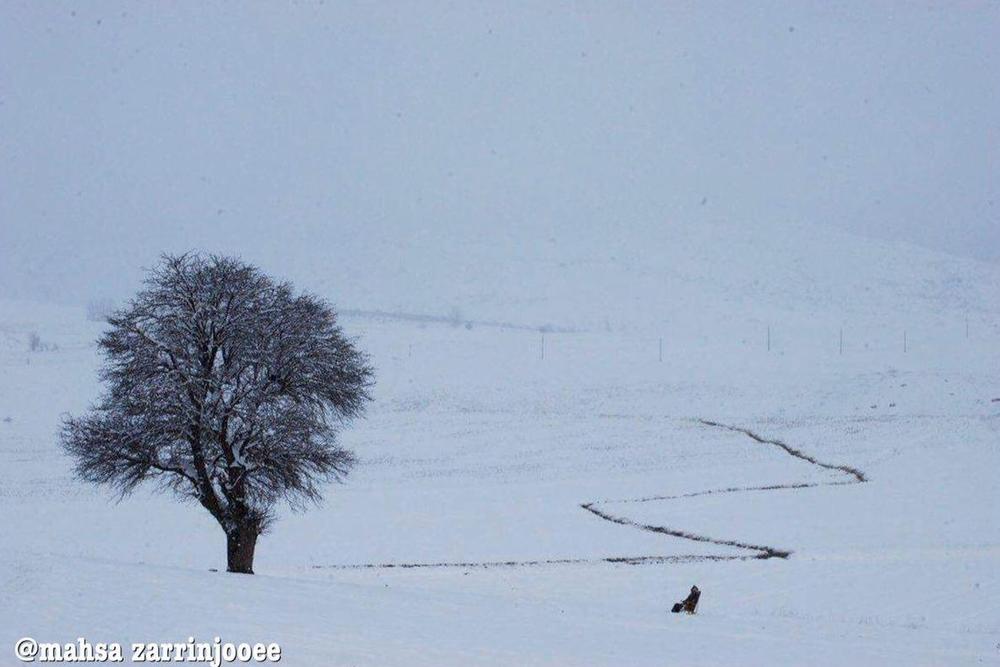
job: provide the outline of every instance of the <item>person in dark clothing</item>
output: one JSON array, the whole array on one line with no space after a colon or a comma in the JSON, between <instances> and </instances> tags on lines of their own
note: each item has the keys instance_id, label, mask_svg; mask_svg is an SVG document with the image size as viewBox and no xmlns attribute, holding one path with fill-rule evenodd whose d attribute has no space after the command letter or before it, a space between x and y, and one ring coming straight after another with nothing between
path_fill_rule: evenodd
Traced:
<instances>
[{"instance_id":1,"label":"person in dark clothing","mask_svg":"<svg viewBox=\"0 0 1000 667\"><path fill-rule=\"evenodd\" d=\"M682 611L691 614L695 614L701 592L697 586L692 586L691 591L687 598L681 602L675 603L671 611L674 613L678 613Z\"/></svg>"}]
</instances>

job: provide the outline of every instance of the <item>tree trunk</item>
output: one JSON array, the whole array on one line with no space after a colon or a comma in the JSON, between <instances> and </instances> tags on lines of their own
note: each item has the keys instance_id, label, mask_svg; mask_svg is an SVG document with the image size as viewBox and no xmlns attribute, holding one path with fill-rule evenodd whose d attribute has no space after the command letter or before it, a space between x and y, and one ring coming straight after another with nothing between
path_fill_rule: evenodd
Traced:
<instances>
[{"instance_id":1,"label":"tree trunk","mask_svg":"<svg viewBox=\"0 0 1000 667\"><path fill-rule=\"evenodd\" d=\"M227 571L235 573L253 574L253 562L256 542L258 535L256 528L246 525L240 525L230 533L227 533Z\"/></svg>"}]
</instances>

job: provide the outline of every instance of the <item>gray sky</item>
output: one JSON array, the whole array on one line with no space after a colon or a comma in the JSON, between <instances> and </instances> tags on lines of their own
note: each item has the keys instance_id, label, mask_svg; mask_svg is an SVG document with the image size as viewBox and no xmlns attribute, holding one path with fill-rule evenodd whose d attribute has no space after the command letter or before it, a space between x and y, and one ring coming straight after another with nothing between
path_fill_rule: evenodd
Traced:
<instances>
[{"instance_id":1,"label":"gray sky","mask_svg":"<svg viewBox=\"0 0 1000 667\"><path fill-rule=\"evenodd\" d=\"M197 248L241 253L276 267L329 256L338 264L362 257L369 237L433 244L435 239L529 238L577 229L717 218L753 225L792 220L829 225L983 259L1000 260L1000 3L679 3L295 3L68 3L7 0L0 5L0 295L74 301L101 294L121 296L161 251ZM516 252L516 245L498 243L498 252Z\"/></svg>"}]
</instances>

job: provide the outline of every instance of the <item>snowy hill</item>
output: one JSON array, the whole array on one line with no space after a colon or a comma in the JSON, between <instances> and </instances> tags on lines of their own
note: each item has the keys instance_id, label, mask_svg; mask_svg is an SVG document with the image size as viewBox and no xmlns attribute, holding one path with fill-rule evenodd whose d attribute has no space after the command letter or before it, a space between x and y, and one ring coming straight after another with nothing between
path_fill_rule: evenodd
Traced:
<instances>
[{"instance_id":1,"label":"snowy hill","mask_svg":"<svg viewBox=\"0 0 1000 667\"><path fill-rule=\"evenodd\" d=\"M851 347L842 354L812 346L708 348L697 338L666 346L662 363L649 336L613 332L547 333L543 360L538 332L345 318L378 367L377 399L367 419L343 437L362 462L344 486L329 488L325 504L300 515L286 513L259 545L257 577L240 578L208 570L224 563L222 534L201 509L144 491L122 502L71 479L70 462L55 445L59 414L82 410L97 395L95 340L101 325L86 322L81 309L3 305L0 399L0 455L6 473L0 488L0 519L17 538L0 547L1 642L8 647L22 635L45 641L184 641L188 637L281 643L287 665L660 664L666 653L687 664L971 664L994 659L998 628L991 610L1000 591L997 507L998 351L995 337L974 329L965 346L919 345L909 351ZM705 592L698 616L675 618L666 611L694 582ZM779 440L812 461L861 471L864 483L796 456L770 442ZM23 335L32 330L59 348L28 353ZM763 440L701 422L699 418L748 429ZM791 555L761 559L759 546ZM657 532L659 527L708 541ZM961 288L947 296L960 305Z\"/></svg>"},{"instance_id":2,"label":"snowy hill","mask_svg":"<svg viewBox=\"0 0 1000 667\"><path fill-rule=\"evenodd\" d=\"M878 321L886 325L940 325L969 316L981 322L992 317L1000 278L999 266L940 254L904 244L871 241L855 235L802 224L717 222L706 220L639 222L629 220L610 225L565 225L560 228L478 238L462 230L427 238L415 231L394 243L376 237L372 245L360 234L353 245L331 252L335 261L295 266L300 282L316 282L343 305L446 315L453 307L469 318L592 329L638 330L647 333L675 327L694 333L730 322L785 322L797 328L817 321L862 326Z\"/></svg>"},{"instance_id":3,"label":"snowy hill","mask_svg":"<svg viewBox=\"0 0 1000 667\"><path fill-rule=\"evenodd\" d=\"M418 3L4 3L0 10L0 529L0 666L19 664L10 649L23 636L43 642L275 642L289 667L540 666L923 666L1000 664L1000 447L1000 285L997 158L1000 8L906 3ZM371 409L340 438L359 460L344 484L324 487L324 501L299 514L284 506L257 546L254 577L225 573L225 535L201 507L143 487L125 499L79 481L58 440L65 414L79 415L100 396L98 339L104 327L86 307L131 296L161 252L233 254L330 301L377 371ZM697 615L668 612L694 585L703 591Z\"/></svg>"}]
</instances>

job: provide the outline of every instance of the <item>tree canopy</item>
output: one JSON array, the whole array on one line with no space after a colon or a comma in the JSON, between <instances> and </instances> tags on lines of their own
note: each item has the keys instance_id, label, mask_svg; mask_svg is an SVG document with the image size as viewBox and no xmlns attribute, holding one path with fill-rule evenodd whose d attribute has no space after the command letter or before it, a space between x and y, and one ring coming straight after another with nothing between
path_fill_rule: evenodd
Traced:
<instances>
[{"instance_id":1,"label":"tree canopy","mask_svg":"<svg viewBox=\"0 0 1000 667\"><path fill-rule=\"evenodd\" d=\"M367 357L341 332L333 308L319 297L295 292L290 284L273 280L254 267L233 258L189 254L163 257L132 302L108 318L109 328L99 341L105 360L101 373L106 390L89 414L66 419L62 435L63 446L76 460L76 473L84 480L112 486L124 496L148 480L187 498L194 498L217 519L229 538L229 570L251 571L255 537L267 528L277 502L286 500L294 509L321 498L321 484L345 477L356 458L338 444L337 432L346 422L361 415L369 398L374 373Z\"/></svg>"}]
</instances>

